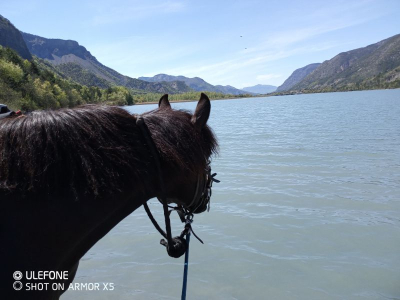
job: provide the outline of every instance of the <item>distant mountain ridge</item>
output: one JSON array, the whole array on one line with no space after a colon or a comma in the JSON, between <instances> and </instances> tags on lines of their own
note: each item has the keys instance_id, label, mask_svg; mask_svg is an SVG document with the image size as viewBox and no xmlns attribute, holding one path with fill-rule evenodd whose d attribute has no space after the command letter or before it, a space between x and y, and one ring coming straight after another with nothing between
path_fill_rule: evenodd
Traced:
<instances>
[{"instance_id":1,"label":"distant mountain ridge","mask_svg":"<svg viewBox=\"0 0 400 300\"><path fill-rule=\"evenodd\" d=\"M77 41L57 39L48 39L35 35L22 32L22 36L30 52L38 57L46 60L52 64L58 72L75 81L81 84L106 88L115 85L120 85L135 90L141 90L149 92L164 93L178 93L191 91L191 89L182 82L159 83L157 82L152 83L125 76L102 64L84 47L79 45Z\"/></svg>"},{"instance_id":2,"label":"distant mountain ridge","mask_svg":"<svg viewBox=\"0 0 400 300\"><path fill-rule=\"evenodd\" d=\"M0 15L0 45L14 49L22 58L26 59L31 60L32 58L31 54L27 47L19 30L7 19Z\"/></svg>"},{"instance_id":3,"label":"distant mountain ridge","mask_svg":"<svg viewBox=\"0 0 400 300\"><path fill-rule=\"evenodd\" d=\"M216 86L212 85L201 78L197 77L191 78L183 76L176 76L164 74L158 74L152 77L140 77L137 79L144 80L150 82L165 82L178 81L182 81L191 88L196 91L202 91L217 92L221 93L237 95L244 94L248 94L248 92L244 91L228 85L227 86L217 85Z\"/></svg>"},{"instance_id":4,"label":"distant mountain ridge","mask_svg":"<svg viewBox=\"0 0 400 300\"><path fill-rule=\"evenodd\" d=\"M222 93L226 94L239 95L253 94L254 93L247 92L243 90L235 88L235 87L228 85L222 86L224 85L215 85L215 88L218 90L216 91Z\"/></svg>"},{"instance_id":5,"label":"distant mountain ridge","mask_svg":"<svg viewBox=\"0 0 400 300\"><path fill-rule=\"evenodd\" d=\"M216 90L213 85L210 84L198 77L190 78L183 76L175 76L164 74L158 74L152 77L138 77L138 79L143 80L149 82L161 82L182 81L186 83L186 84L194 90L199 91L206 91L204 90L212 91L216 91Z\"/></svg>"},{"instance_id":6,"label":"distant mountain ridge","mask_svg":"<svg viewBox=\"0 0 400 300\"><path fill-rule=\"evenodd\" d=\"M277 87L272 85L267 85L257 84L257 85L249 87L245 87L241 89L244 90L244 91L259 94L267 94L276 91Z\"/></svg>"},{"instance_id":7,"label":"distant mountain ridge","mask_svg":"<svg viewBox=\"0 0 400 300\"><path fill-rule=\"evenodd\" d=\"M285 80L283 84L276 89L277 92L280 92L289 90L294 86L300 82L310 74L317 68L322 64L320 63L313 63L301 68L297 69Z\"/></svg>"}]
</instances>

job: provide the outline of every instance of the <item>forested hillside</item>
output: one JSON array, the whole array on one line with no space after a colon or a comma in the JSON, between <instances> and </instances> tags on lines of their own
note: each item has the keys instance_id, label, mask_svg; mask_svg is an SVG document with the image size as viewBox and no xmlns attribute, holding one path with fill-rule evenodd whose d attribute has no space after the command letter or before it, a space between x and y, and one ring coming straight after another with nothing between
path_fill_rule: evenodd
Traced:
<instances>
[{"instance_id":1,"label":"forested hillside","mask_svg":"<svg viewBox=\"0 0 400 300\"><path fill-rule=\"evenodd\" d=\"M113 105L120 105L133 104L133 96L129 90L120 86L103 89L96 87L91 87L83 86L62 78L47 68L45 64L41 61L36 59L29 61L19 56L14 50L0 46L0 103L4 103L12 109L21 109L24 111L31 111L37 109L49 109L67 107L71 107L87 103L101 103Z\"/></svg>"}]
</instances>

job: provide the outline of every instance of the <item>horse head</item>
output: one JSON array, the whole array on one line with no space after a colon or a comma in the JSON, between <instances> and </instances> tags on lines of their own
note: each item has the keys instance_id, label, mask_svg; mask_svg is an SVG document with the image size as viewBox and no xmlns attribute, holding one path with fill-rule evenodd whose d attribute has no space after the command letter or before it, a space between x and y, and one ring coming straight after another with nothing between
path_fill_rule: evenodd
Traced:
<instances>
[{"instance_id":1,"label":"horse head","mask_svg":"<svg viewBox=\"0 0 400 300\"><path fill-rule=\"evenodd\" d=\"M180 110L173 110L168 100L168 95L164 95L160 100L158 109L144 116L161 159L162 169L162 177L165 183L165 197L169 203L175 203L190 213L200 213L206 211L210 199L212 182L215 181L211 173L210 158L217 150L217 143L212 131L207 124L210 115L211 107L210 100L203 92L193 115L188 112ZM161 200L162 197L160 189L156 196Z\"/></svg>"}]
</instances>

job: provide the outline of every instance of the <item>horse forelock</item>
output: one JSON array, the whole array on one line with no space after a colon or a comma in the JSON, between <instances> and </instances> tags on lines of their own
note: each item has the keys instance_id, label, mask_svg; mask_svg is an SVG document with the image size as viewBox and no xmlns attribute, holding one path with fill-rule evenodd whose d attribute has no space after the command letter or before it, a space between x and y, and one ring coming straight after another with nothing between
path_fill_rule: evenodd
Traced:
<instances>
[{"instance_id":1,"label":"horse forelock","mask_svg":"<svg viewBox=\"0 0 400 300\"><path fill-rule=\"evenodd\" d=\"M143 114L143 116L161 156L162 160L169 162L174 165L179 169L196 173L203 171L209 157L218 152L218 146L217 141L210 127L206 125L199 132L191 122L192 115L188 112L184 110L177 110L167 109L157 110L159 109Z\"/></svg>"}]
</instances>

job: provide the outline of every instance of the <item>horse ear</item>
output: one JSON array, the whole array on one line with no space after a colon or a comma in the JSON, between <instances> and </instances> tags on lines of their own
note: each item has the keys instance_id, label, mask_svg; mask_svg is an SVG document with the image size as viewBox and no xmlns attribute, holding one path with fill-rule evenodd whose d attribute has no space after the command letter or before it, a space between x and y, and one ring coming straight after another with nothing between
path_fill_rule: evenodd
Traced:
<instances>
[{"instance_id":1,"label":"horse ear","mask_svg":"<svg viewBox=\"0 0 400 300\"><path fill-rule=\"evenodd\" d=\"M171 109L170 102L168 100L168 94L164 94L160 99L159 101L159 105L158 105L160 109Z\"/></svg>"},{"instance_id":2,"label":"horse ear","mask_svg":"<svg viewBox=\"0 0 400 300\"><path fill-rule=\"evenodd\" d=\"M201 96L196 108L195 112L191 120L192 122L198 130L199 130L206 125L204 124L206 124L210 114L211 106L209 98L203 93L201 93Z\"/></svg>"}]
</instances>

